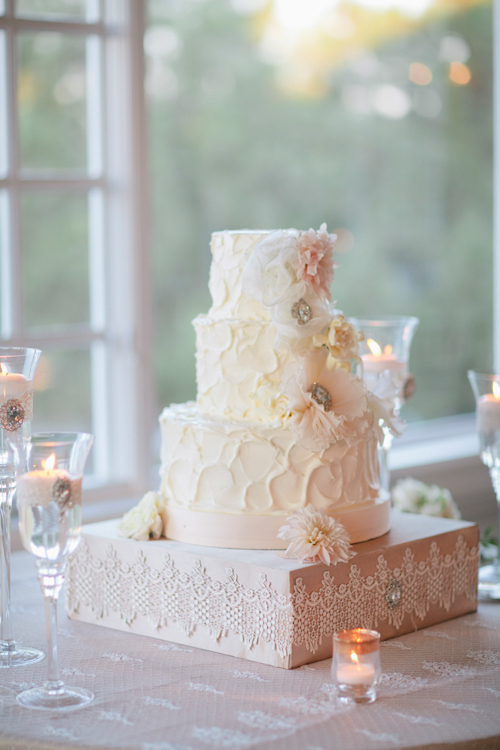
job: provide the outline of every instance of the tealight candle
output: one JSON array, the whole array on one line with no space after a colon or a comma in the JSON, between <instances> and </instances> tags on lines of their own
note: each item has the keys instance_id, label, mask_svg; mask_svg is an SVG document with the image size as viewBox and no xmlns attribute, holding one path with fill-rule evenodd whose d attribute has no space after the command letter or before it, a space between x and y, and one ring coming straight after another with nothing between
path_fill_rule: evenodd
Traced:
<instances>
[{"instance_id":1,"label":"tealight candle","mask_svg":"<svg viewBox=\"0 0 500 750\"><path fill-rule=\"evenodd\" d=\"M17 373L10 373L4 365L0 362L0 402L12 399L18 399L32 386L32 381L29 381L23 374Z\"/></svg>"},{"instance_id":2,"label":"tealight candle","mask_svg":"<svg viewBox=\"0 0 500 750\"><path fill-rule=\"evenodd\" d=\"M500 387L497 382L493 382L493 392L480 396L477 401L477 426L478 432L484 432L489 433L500 429Z\"/></svg>"},{"instance_id":3,"label":"tealight candle","mask_svg":"<svg viewBox=\"0 0 500 750\"><path fill-rule=\"evenodd\" d=\"M82 477L72 477L66 470L54 468L54 457L50 456L44 463L43 469L33 470L19 476L17 484L17 500L19 506L38 505L46 508L51 501L68 508L81 503Z\"/></svg>"},{"instance_id":4,"label":"tealight candle","mask_svg":"<svg viewBox=\"0 0 500 750\"><path fill-rule=\"evenodd\" d=\"M374 339L368 338L366 343L371 353L363 353L362 358L364 369L367 373L380 374L388 369L391 373L405 375L407 370L407 361L399 358L393 353L392 346L386 346L383 352L381 347Z\"/></svg>"},{"instance_id":5,"label":"tealight candle","mask_svg":"<svg viewBox=\"0 0 500 750\"><path fill-rule=\"evenodd\" d=\"M343 702L371 702L375 700L376 694L375 688L380 678L380 659L379 650L380 634L375 631L359 628L336 633L333 638L333 658L332 669L333 677L338 689L339 699Z\"/></svg>"}]
</instances>

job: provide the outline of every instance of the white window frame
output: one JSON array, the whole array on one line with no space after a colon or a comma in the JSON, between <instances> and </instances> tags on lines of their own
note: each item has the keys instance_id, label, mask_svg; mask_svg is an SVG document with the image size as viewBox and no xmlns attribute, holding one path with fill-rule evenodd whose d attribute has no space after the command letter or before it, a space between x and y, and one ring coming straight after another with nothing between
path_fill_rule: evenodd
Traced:
<instances>
[{"instance_id":1,"label":"white window frame","mask_svg":"<svg viewBox=\"0 0 500 750\"><path fill-rule=\"evenodd\" d=\"M95 14L81 23L55 18L39 19L14 17L14 0L5 0L5 15L0 16L0 31L5 41L4 58L0 60L0 137L6 133L3 151L4 163L0 162L0 188L3 235L0 239L0 303L2 307L2 325L0 345L69 348L81 346L91 351L92 421L94 434L94 474L86 479L87 519L106 512L102 501L137 496L151 485L151 434L153 425L151 399L149 270L148 266L145 110L143 91L143 52L144 2L136 0L93 0ZM32 174L20 169L17 129L17 73L16 34L24 32L48 31L88 38L97 74L92 95L88 97L89 162L87 175L63 175L48 171ZM89 211L90 323L84 328L39 332L28 330L24 324L21 275L20 196L23 190L51 191L61 190L87 193Z\"/></svg>"}]
</instances>

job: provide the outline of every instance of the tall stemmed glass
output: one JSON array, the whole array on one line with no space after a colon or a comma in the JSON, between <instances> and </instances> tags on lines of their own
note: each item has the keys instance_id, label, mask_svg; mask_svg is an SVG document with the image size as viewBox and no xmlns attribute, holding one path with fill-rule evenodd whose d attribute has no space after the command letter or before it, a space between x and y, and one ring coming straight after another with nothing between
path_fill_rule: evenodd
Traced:
<instances>
[{"instance_id":1,"label":"tall stemmed glass","mask_svg":"<svg viewBox=\"0 0 500 750\"><path fill-rule=\"evenodd\" d=\"M360 344L359 354L362 360L362 376L368 389L381 398L391 400L394 405L394 414L399 415L402 404L412 396L415 389L415 382L408 369L411 343L420 320L415 317L393 316L381 316L375 319L359 318L350 318L350 322L364 332L365 338ZM388 456L393 440L393 435L387 427L383 425L384 441L379 451L381 474L381 482L383 489L390 491L390 473L388 465Z\"/></svg>"},{"instance_id":2,"label":"tall stemmed glass","mask_svg":"<svg viewBox=\"0 0 500 750\"><path fill-rule=\"evenodd\" d=\"M85 433L45 433L33 436L28 471L18 477L17 494L20 532L24 547L37 557L38 577L45 600L48 652L48 678L42 687L33 688L18 694L17 699L22 706L39 710L60 711L74 710L91 702L94 696L91 692L80 688L66 687L60 677L57 643L57 599L64 581L66 559L76 548L80 540L81 519L82 483L83 469L93 441L93 436Z\"/></svg>"},{"instance_id":3,"label":"tall stemmed glass","mask_svg":"<svg viewBox=\"0 0 500 750\"><path fill-rule=\"evenodd\" d=\"M476 421L480 444L480 456L483 463L489 468L491 479L498 505L498 521L499 545L494 563L480 568L478 589L480 594L490 599L500 599L500 375L482 374L469 370L468 375L476 400Z\"/></svg>"},{"instance_id":4,"label":"tall stemmed glass","mask_svg":"<svg viewBox=\"0 0 500 750\"><path fill-rule=\"evenodd\" d=\"M36 348L0 347L0 504L1 550L0 631L0 668L20 666L34 663L45 657L42 651L17 645L13 637L11 618L10 585L11 547L10 533L12 501L16 486L16 474L25 469L31 432L31 423L33 412L33 379L41 352Z\"/></svg>"}]
</instances>

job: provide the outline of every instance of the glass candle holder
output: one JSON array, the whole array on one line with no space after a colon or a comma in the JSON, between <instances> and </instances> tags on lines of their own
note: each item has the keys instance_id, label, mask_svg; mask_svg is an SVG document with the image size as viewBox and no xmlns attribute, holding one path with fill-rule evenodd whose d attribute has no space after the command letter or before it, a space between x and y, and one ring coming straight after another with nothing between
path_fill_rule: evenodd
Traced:
<instances>
[{"instance_id":1,"label":"glass candle holder","mask_svg":"<svg viewBox=\"0 0 500 750\"><path fill-rule=\"evenodd\" d=\"M355 318L349 319L358 329L364 332L364 341L360 342L359 352L362 362L359 366L358 374L362 376L367 388L379 397L393 401L395 414L399 414L402 404L413 395L415 388L415 381L408 368L412 339L420 321L417 317L381 316L375 319ZM393 434L384 426L384 441L379 451L382 489L390 490L390 474L388 464L388 456L393 440Z\"/></svg>"},{"instance_id":2,"label":"glass candle holder","mask_svg":"<svg viewBox=\"0 0 500 750\"><path fill-rule=\"evenodd\" d=\"M496 496L498 510L497 517L498 533L500 542L500 374L485 374L469 371L468 377L476 399L476 423L480 444L480 454L481 460L489 470L492 484ZM491 564L480 568L479 572L478 591L482 598L500 600L500 545L498 545L496 558Z\"/></svg>"},{"instance_id":3,"label":"glass candle holder","mask_svg":"<svg viewBox=\"0 0 500 750\"><path fill-rule=\"evenodd\" d=\"M70 711L86 705L95 697L90 691L77 687L67 687L62 680L59 666L57 640L57 600L63 584L67 557L74 552L80 540L81 523L82 477L85 463L93 441L93 436L85 433L45 433L32 436L29 470L18 477L17 494L19 514L19 530L24 547L35 555L39 581L45 601L47 639L48 678L42 686L31 688L17 695L17 702L28 708L56 712Z\"/></svg>"},{"instance_id":4,"label":"glass candle holder","mask_svg":"<svg viewBox=\"0 0 500 750\"><path fill-rule=\"evenodd\" d=\"M333 680L337 687L339 700L344 703L372 703L376 698L376 687L380 680L381 673L380 660L380 634L376 631L359 628L339 632L333 636L333 653L332 670Z\"/></svg>"},{"instance_id":5,"label":"glass candle holder","mask_svg":"<svg viewBox=\"0 0 500 750\"><path fill-rule=\"evenodd\" d=\"M14 639L11 618L10 588L11 584L11 514L13 497L16 489L16 479L19 474L25 471L31 436L31 422L33 414L33 380L41 352L36 348L0 347L0 557L0 668L8 668L27 665L36 663L44 657L43 652L33 648L19 645Z\"/></svg>"}]
</instances>

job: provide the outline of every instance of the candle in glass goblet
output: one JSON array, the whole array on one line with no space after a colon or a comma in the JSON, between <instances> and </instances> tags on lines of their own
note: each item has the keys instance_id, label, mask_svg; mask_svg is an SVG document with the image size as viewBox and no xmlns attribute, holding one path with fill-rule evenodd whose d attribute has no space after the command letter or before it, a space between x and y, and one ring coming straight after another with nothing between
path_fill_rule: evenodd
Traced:
<instances>
[{"instance_id":1,"label":"candle in glass goblet","mask_svg":"<svg viewBox=\"0 0 500 750\"><path fill-rule=\"evenodd\" d=\"M479 397L477 401L477 428L479 433L493 433L500 430L500 387L497 382L492 382L492 393L487 393Z\"/></svg>"},{"instance_id":2,"label":"candle in glass goblet","mask_svg":"<svg viewBox=\"0 0 500 750\"><path fill-rule=\"evenodd\" d=\"M19 477L17 493L21 535L24 547L40 558L54 559L71 554L76 548L79 540L81 520L82 476L73 477L64 469L54 469L55 456L53 453L46 461L42 461L43 468L25 473ZM61 513L64 513L64 522L61 524Z\"/></svg>"}]
</instances>

